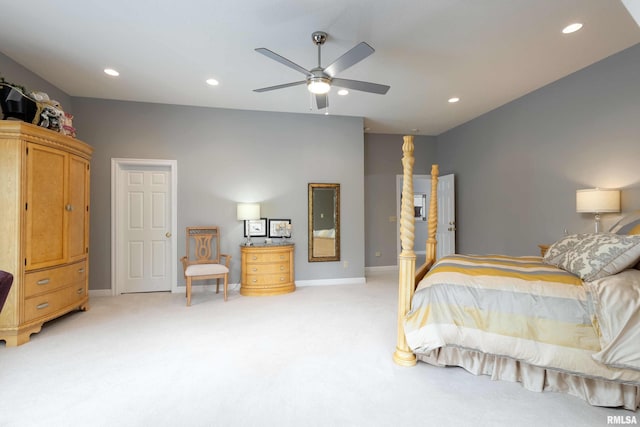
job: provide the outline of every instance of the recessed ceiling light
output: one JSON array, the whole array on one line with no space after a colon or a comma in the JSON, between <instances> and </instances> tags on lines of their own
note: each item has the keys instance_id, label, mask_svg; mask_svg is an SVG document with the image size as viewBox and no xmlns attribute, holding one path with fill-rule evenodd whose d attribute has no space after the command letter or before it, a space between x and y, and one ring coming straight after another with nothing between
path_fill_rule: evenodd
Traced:
<instances>
[{"instance_id":1,"label":"recessed ceiling light","mask_svg":"<svg viewBox=\"0 0 640 427\"><path fill-rule=\"evenodd\" d=\"M461 100L457 97L453 97L447 100L449 101L447 102L451 103L455 103Z\"/></svg>"},{"instance_id":2,"label":"recessed ceiling light","mask_svg":"<svg viewBox=\"0 0 640 427\"><path fill-rule=\"evenodd\" d=\"M561 33L568 34L575 32L579 30L583 27L583 24L581 23L572 23L564 28Z\"/></svg>"},{"instance_id":3,"label":"recessed ceiling light","mask_svg":"<svg viewBox=\"0 0 640 427\"><path fill-rule=\"evenodd\" d=\"M104 68L104 73L108 74L107 75L116 77L119 76L120 73L114 69L110 68L106 68L105 70Z\"/></svg>"},{"instance_id":4,"label":"recessed ceiling light","mask_svg":"<svg viewBox=\"0 0 640 427\"><path fill-rule=\"evenodd\" d=\"M344 96L348 94L349 92L349 91L345 89L342 89L338 91L338 95Z\"/></svg>"},{"instance_id":5,"label":"recessed ceiling light","mask_svg":"<svg viewBox=\"0 0 640 427\"><path fill-rule=\"evenodd\" d=\"M216 79L210 78L206 80L206 83L212 86L216 86L220 84L219 83Z\"/></svg>"}]
</instances>

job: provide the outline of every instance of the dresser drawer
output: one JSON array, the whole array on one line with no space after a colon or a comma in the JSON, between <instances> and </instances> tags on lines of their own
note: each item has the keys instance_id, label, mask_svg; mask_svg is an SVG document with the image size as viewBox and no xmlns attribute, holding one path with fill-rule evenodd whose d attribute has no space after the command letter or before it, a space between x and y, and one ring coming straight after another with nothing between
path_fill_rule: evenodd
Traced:
<instances>
[{"instance_id":1,"label":"dresser drawer","mask_svg":"<svg viewBox=\"0 0 640 427\"><path fill-rule=\"evenodd\" d=\"M289 270L289 262L282 262L280 263L265 264L249 263L247 265L247 273L252 275L257 274L268 274L287 273Z\"/></svg>"},{"instance_id":2,"label":"dresser drawer","mask_svg":"<svg viewBox=\"0 0 640 427\"><path fill-rule=\"evenodd\" d=\"M47 294L36 296L25 300L25 317L24 321L27 322L41 317L46 316L83 299L86 295L85 286L84 282L80 282L75 285L65 287L51 292Z\"/></svg>"},{"instance_id":3,"label":"dresser drawer","mask_svg":"<svg viewBox=\"0 0 640 427\"><path fill-rule=\"evenodd\" d=\"M28 298L32 296L44 293L79 282L86 283L87 272L86 265L86 260L78 263L25 274L25 297Z\"/></svg>"},{"instance_id":4,"label":"dresser drawer","mask_svg":"<svg viewBox=\"0 0 640 427\"><path fill-rule=\"evenodd\" d=\"M285 252L267 252L263 253L255 253L247 254L247 264L256 263L269 263L281 261L289 261L289 253Z\"/></svg>"},{"instance_id":5,"label":"dresser drawer","mask_svg":"<svg viewBox=\"0 0 640 427\"><path fill-rule=\"evenodd\" d=\"M282 284L290 282L290 276L288 272L280 274L267 274L257 275L247 274L247 286L276 285L282 283Z\"/></svg>"}]
</instances>

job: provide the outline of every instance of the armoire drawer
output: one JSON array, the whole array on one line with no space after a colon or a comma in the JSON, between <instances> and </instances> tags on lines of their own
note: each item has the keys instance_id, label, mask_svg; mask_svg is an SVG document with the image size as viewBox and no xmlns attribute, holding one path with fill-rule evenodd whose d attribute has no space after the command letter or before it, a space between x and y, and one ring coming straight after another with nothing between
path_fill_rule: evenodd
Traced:
<instances>
[{"instance_id":1,"label":"armoire drawer","mask_svg":"<svg viewBox=\"0 0 640 427\"><path fill-rule=\"evenodd\" d=\"M74 303L86 297L85 282L79 282L74 285L68 286L43 295L36 296L25 300L25 322L46 316Z\"/></svg>"},{"instance_id":2,"label":"armoire drawer","mask_svg":"<svg viewBox=\"0 0 640 427\"><path fill-rule=\"evenodd\" d=\"M87 272L86 265L86 261L76 263L25 274L25 297L28 298L32 296L52 291L59 288L67 286L73 283L81 282L86 283L86 278Z\"/></svg>"}]
</instances>

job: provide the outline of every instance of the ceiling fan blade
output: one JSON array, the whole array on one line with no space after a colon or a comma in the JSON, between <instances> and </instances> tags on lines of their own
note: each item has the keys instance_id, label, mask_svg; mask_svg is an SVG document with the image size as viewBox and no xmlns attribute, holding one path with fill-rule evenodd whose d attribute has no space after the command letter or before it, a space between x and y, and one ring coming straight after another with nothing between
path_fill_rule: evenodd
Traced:
<instances>
[{"instance_id":1,"label":"ceiling fan blade","mask_svg":"<svg viewBox=\"0 0 640 427\"><path fill-rule=\"evenodd\" d=\"M316 100L317 109L320 110L328 107L328 95L326 94L316 94L315 98Z\"/></svg>"},{"instance_id":2,"label":"ceiling fan blade","mask_svg":"<svg viewBox=\"0 0 640 427\"><path fill-rule=\"evenodd\" d=\"M390 88L390 86L373 83L354 80L345 79L337 78L332 78L332 85L345 88L366 92L384 95Z\"/></svg>"},{"instance_id":3,"label":"ceiling fan blade","mask_svg":"<svg viewBox=\"0 0 640 427\"><path fill-rule=\"evenodd\" d=\"M361 61L376 51L365 42L361 42L350 50L344 54L323 70L325 73L332 77Z\"/></svg>"},{"instance_id":4,"label":"ceiling fan blade","mask_svg":"<svg viewBox=\"0 0 640 427\"><path fill-rule=\"evenodd\" d=\"M284 65L302 73L308 76L312 75L310 71L309 71L289 60L283 57L268 49L264 48L256 48L255 51L264 55Z\"/></svg>"},{"instance_id":5,"label":"ceiling fan blade","mask_svg":"<svg viewBox=\"0 0 640 427\"><path fill-rule=\"evenodd\" d=\"M284 84L268 87L258 89L254 89L254 92L263 92L280 89L289 87L294 86L301 85L306 83L306 81L297 81L299 82L295 82Z\"/></svg>"}]
</instances>

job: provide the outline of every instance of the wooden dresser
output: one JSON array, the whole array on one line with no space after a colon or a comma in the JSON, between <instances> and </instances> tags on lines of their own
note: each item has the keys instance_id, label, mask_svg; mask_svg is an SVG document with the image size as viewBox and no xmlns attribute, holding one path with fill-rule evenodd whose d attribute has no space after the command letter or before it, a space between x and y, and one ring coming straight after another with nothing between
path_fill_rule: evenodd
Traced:
<instances>
[{"instance_id":1,"label":"wooden dresser","mask_svg":"<svg viewBox=\"0 0 640 427\"><path fill-rule=\"evenodd\" d=\"M277 295L295 291L294 264L294 244L259 245L241 246L241 283L240 294L247 296Z\"/></svg>"},{"instance_id":2,"label":"wooden dresser","mask_svg":"<svg viewBox=\"0 0 640 427\"><path fill-rule=\"evenodd\" d=\"M77 309L88 310L89 191L90 163L92 148L83 142L44 128L18 121L0 120L0 233L2 240L0 247L0 268L13 274L14 282L0 317L0 340L4 340L7 346L15 346L27 342L32 334L40 331L43 323Z\"/></svg>"}]
</instances>

